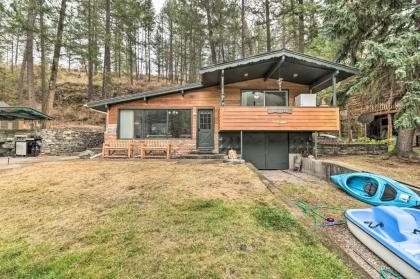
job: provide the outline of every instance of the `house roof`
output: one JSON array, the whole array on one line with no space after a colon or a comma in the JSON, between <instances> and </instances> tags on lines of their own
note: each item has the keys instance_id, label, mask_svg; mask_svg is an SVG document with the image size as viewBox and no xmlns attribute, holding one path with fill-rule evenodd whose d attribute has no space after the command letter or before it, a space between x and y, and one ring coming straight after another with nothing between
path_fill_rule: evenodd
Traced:
<instances>
[{"instance_id":1,"label":"house roof","mask_svg":"<svg viewBox=\"0 0 420 279\"><path fill-rule=\"evenodd\" d=\"M37 120L52 120L53 118L43 113L29 107L7 106L0 106L0 120L12 120L16 119Z\"/></svg>"},{"instance_id":2,"label":"house roof","mask_svg":"<svg viewBox=\"0 0 420 279\"><path fill-rule=\"evenodd\" d=\"M286 49L276 51L257 55L229 62L209 66L205 67L200 70L201 78L201 83L195 83L180 87L174 87L144 92L97 101L88 103L86 106L92 109L105 112L108 105L141 99L156 96L180 92L185 92L196 89L217 85L221 84L221 76L223 71L225 84L261 78L282 79L286 81L308 85L313 92L317 92L330 86L330 79L333 74L337 82L341 81L358 73L358 69L311 56L291 51Z\"/></svg>"},{"instance_id":3,"label":"house roof","mask_svg":"<svg viewBox=\"0 0 420 279\"><path fill-rule=\"evenodd\" d=\"M156 90L142 92L134 94L127 95L96 101L91 102L85 105L95 110L101 111L105 112L107 105L109 105L141 99L156 96L174 93L181 92L185 92L205 87L200 83L189 84L184 86L176 87L164 88Z\"/></svg>"},{"instance_id":4,"label":"house roof","mask_svg":"<svg viewBox=\"0 0 420 279\"><path fill-rule=\"evenodd\" d=\"M219 84L222 70L224 71L224 75L225 83L231 83L253 79L262 78L270 78L277 79L281 78L285 81L308 85L311 87L318 85L313 88L314 93L330 86L330 83L325 82L318 84L317 82L325 79L334 74L336 75L336 81L338 82L358 73L358 69L326 60L284 49L276 51L257 55L242 59L220 64L205 67L200 70L203 85L208 86Z\"/></svg>"}]
</instances>

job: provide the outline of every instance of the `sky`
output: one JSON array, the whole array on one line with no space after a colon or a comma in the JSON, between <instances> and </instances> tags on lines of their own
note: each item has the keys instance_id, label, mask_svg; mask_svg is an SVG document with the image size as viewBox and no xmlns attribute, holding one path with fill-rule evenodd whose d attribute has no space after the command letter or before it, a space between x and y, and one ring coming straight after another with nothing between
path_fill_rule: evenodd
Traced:
<instances>
[{"instance_id":1,"label":"sky","mask_svg":"<svg viewBox=\"0 0 420 279\"><path fill-rule=\"evenodd\" d=\"M153 2L153 4L155 8L155 12L158 13L160 12L160 10L165 2L167 0L152 0Z\"/></svg>"}]
</instances>

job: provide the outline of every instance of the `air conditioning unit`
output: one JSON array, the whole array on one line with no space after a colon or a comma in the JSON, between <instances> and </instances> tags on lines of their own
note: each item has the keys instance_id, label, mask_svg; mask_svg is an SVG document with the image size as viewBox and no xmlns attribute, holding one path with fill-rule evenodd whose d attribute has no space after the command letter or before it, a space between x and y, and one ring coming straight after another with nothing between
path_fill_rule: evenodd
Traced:
<instances>
[{"instance_id":1,"label":"air conditioning unit","mask_svg":"<svg viewBox=\"0 0 420 279\"><path fill-rule=\"evenodd\" d=\"M295 106L300 107L316 107L316 94L301 94L295 97Z\"/></svg>"}]
</instances>

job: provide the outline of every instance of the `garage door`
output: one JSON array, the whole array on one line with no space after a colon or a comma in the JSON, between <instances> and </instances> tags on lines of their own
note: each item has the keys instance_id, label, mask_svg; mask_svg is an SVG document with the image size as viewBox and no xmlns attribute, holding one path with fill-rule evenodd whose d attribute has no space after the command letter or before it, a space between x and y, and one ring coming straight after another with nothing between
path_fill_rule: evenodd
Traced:
<instances>
[{"instance_id":1,"label":"garage door","mask_svg":"<svg viewBox=\"0 0 420 279\"><path fill-rule=\"evenodd\" d=\"M257 169L289 169L288 146L288 133L243 133L243 156L246 161L252 162Z\"/></svg>"}]
</instances>

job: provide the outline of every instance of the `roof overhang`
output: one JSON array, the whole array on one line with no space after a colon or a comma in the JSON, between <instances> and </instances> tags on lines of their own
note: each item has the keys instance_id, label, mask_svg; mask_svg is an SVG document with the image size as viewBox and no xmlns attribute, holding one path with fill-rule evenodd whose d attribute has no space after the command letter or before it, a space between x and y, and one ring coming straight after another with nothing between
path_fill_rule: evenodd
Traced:
<instances>
[{"instance_id":1,"label":"roof overhang","mask_svg":"<svg viewBox=\"0 0 420 279\"><path fill-rule=\"evenodd\" d=\"M102 112L106 112L109 105L120 103L128 102L141 99L147 100L147 98L169 94L178 93L184 93L192 90L201 88L204 86L200 83L195 83L180 87L176 87L166 88L150 91L133 94L121 96L113 98L107 99L91 102L85 105L86 107Z\"/></svg>"},{"instance_id":2,"label":"roof overhang","mask_svg":"<svg viewBox=\"0 0 420 279\"><path fill-rule=\"evenodd\" d=\"M225 84L226 84L261 78L266 78L277 79L281 78L285 81L308 85L315 93L331 85L330 78L334 75L337 83L358 73L358 69L299 53L284 49L281 50L254 56L230 62L205 67L200 70L200 74L202 74L202 82L204 86L211 86L220 84L222 71L223 71Z\"/></svg>"},{"instance_id":3,"label":"roof overhang","mask_svg":"<svg viewBox=\"0 0 420 279\"><path fill-rule=\"evenodd\" d=\"M133 101L142 99L146 100L151 97L177 93L184 93L189 91L220 84L222 71L224 76L224 83L226 84L261 78L268 79L277 79L281 78L285 81L308 85L313 92L317 92L330 86L333 75L336 82L341 81L358 73L358 69L311 56L284 49L278 51L262 54L230 62L205 67L200 70L201 78L201 83L196 83L187 85L180 87L174 87L144 92L91 102L84 106L100 112L106 112L109 105Z\"/></svg>"},{"instance_id":4,"label":"roof overhang","mask_svg":"<svg viewBox=\"0 0 420 279\"><path fill-rule=\"evenodd\" d=\"M14 107L10 106L8 107L0 107L0 120L12 120L16 119L35 120L51 120L54 119L50 116L41 112L36 110L29 107Z\"/></svg>"}]
</instances>

